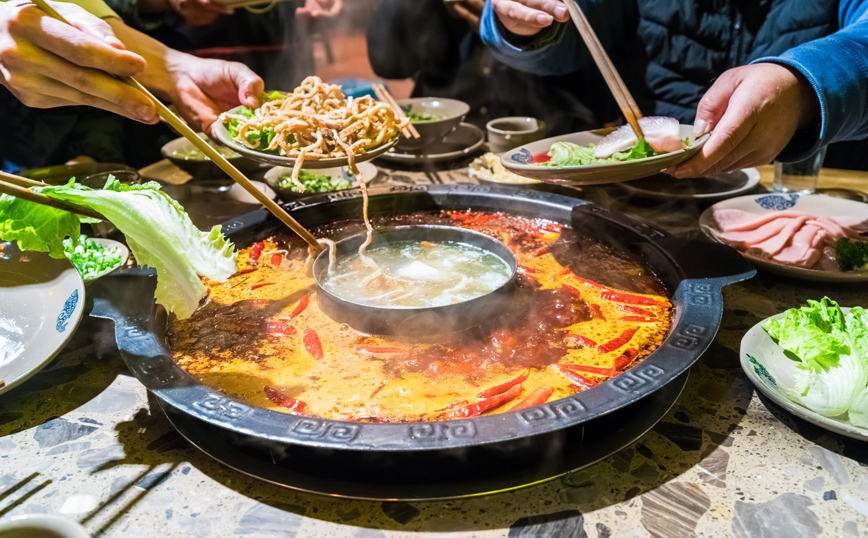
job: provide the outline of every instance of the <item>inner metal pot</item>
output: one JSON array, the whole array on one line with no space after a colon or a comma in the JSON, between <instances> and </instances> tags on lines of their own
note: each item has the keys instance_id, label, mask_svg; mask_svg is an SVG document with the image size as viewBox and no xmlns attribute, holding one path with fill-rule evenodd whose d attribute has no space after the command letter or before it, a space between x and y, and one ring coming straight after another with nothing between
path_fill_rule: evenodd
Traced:
<instances>
[{"instance_id":1,"label":"inner metal pot","mask_svg":"<svg viewBox=\"0 0 868 538\"><path fill-rule=\"evenodd\" d=\"M424 334L453 332L478 325L508 305L517 269L517 261L513 252L502 242L482 233L456 227L429 225L411 225L385 228L374 232L370 248L400 241L425 241L437 243L453 242L474 246L494 254L507 263L510 275L507 281L489 293L463 302L441 306L423 307L382 307L365 305L329 292L322 286L328 277L329 251L322 251L314 262L313 274L316 282L318 303L323 312L334 320L347 324L359 331L370 334ZM336 245L336 258L354 255L365 240L367 234L361 233L339 241Z\"/></svg>"}]
</instances>

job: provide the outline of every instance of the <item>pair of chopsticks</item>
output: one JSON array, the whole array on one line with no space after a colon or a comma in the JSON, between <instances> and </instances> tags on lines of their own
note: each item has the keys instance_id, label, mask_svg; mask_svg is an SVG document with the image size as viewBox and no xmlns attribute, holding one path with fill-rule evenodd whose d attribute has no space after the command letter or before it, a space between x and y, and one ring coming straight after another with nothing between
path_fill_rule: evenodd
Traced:
<instances>
[{"instance_id":1,"label":"pair of chopsticks","mask_svg":"<svg viewBox=\"0 0 868 538\"><path fill-rule=\"evenodd\" d=\"M43 187L47 186L46 184L19 176L0 171L0 192L5 194L36 203L78 214L82 216L105 220L105 217L91 209L51 198L43 194L30 191L30 187Z\"/></svg>"},{"instance_id":2,"label":"pair of chopsticks","mask_svg":"<svg viewBox=\"0 0 868 538\"><path fill-rule=\"evenodd\" d=\"M383 84L375 83L377 84L373 84L373 89L377 97L380 101L390 105L394 109L396 116L403 119L407 118L406 114L394 98L388 91ZM402 129L402 133L405 138L412 138L417 139L421 136L411 122L410 122L406 128Z\"/></svg>"},{"instance_id":3,"label":"pair of chopsticks","mask_svg":"<svg viewBox=\"0 0 868 538\"><path fill-rule=\"evenodd\" d=\"M306 242L318 251L322 248L315 237L282 208L258 189L236 168L214 148L201 137L148 90L132 77L122 77L121 80L145 94L153 103L160 117L175 129L208 157L215 164L271 212L275 216L301 237ZM70 24L44 0L32 0L46 14L64 23Z\"/></svg>"},{"instance_id":4,"label":"pair of chopsticks","mask_svg":"<svg viewBox=\"0 0 868 538\"><path fill-rule=\"evenodd\" d=\"M595 32L579 6L575 0L562 0L570 12L570 16L603 76L620 109L636 135L641 140L645 138L642 129L638 122L643 116L631 94L625 85L619 74L599 40Z\"/></svg>"}]
</instances>

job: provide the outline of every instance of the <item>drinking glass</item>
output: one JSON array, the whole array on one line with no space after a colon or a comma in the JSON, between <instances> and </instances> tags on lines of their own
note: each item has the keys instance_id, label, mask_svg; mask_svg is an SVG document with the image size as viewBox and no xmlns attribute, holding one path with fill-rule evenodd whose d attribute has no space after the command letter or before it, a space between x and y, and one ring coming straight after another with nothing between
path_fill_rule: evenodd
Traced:
<instances>
[{"instance_id":1,"label":"drinking glass","mask_svg":"<svg viewBox=\"0 0 868 538\"><path fill-rule=\"evenodd\" d=\"M773 192L804 194L811 194L815 192L818 178L826 153L826 146L802 161L787 163L775 161L775 170Z\"/></svg>"}]
</instances>

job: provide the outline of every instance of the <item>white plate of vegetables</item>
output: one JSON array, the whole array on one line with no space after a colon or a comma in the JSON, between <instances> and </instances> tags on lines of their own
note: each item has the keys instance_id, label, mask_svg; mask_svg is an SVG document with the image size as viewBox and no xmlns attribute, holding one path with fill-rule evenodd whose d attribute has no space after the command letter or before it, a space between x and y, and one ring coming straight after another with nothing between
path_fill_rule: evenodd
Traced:
<instances>
[{"instance_id":1,"label":"white plate of vegetables","mask_svg":"<svg viewBox=\"0 0 868 538\"><path fill-rule=\"evenodd\" d=\"M810 301L807 306L792 309L762 321L749 330L742 340L740 352L741 366L755 386L767 397L796 416L831 431L857 439L868 440L868 311L860 307L842 308L827 297L820 301Z\"/></svg>"},{"instance_id":2,"label":"white plate of vegetables","mask_svg":"<svg viewBox=\"0 0 868 538\"><path fill-rule=\"evenodd\" d=\"M76 268L84 281L85 285L88 285L97 279L106 275L124 265L129 257L129 249L122 243L114 240L101 238L89 238L82 234L75 245L70 238L64 240L64 253Z\"/></svg>"},{"instance_id":3,"label":"white plate of vegetables","mask_svg":"<svg viewBox=\"0 0 868 538\"><path fill-rule=\"evenodd\" d=\"M280 199L287 201L295 200L299 198L317 194L352 188L356 186L356 178L350 171L348 167L340 167L320 169L302 169L299 173L299 180L305 187L305 193L300 192L291 179L292 167L273 167L266 172L264 178L266 182L277 194ZM357 163L361 179L367 183L377 176L378 170L376 166L370 163Z\"/></svg>"}]
</instances>

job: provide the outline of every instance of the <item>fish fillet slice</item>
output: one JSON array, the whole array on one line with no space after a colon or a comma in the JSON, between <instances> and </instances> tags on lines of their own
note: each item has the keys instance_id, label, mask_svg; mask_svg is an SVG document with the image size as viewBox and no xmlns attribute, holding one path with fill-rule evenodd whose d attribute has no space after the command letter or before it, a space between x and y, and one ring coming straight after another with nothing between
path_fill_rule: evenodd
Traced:
<instances>
[{"instance_id":1,"label":"fish fillet slice","mask_svg":"<svg viewBox=\"0 0 868 538\"><path fill-rule=\"evenodd\" d=\"M663 116L644 117L638 121L647 141L657 153L667 153L680 150L686 147L680 135L680 125L677 119ZM603 138L597 146L594 153L595 158L606 158L617 152L625 151L634 147L638 144L638 139L629 125L624 125Z\"/></svg>"}]
</instances>

